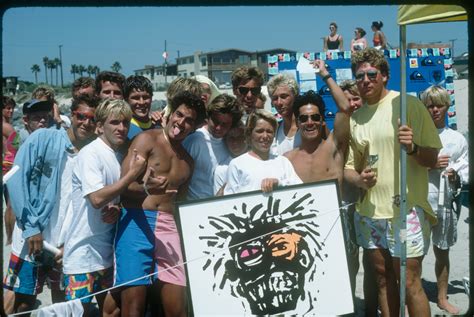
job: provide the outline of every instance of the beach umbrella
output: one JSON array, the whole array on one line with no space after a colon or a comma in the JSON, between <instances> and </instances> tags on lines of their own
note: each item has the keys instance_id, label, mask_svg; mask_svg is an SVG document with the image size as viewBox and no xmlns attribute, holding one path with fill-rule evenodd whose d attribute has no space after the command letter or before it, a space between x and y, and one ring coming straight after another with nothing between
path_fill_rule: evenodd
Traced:
<instances>
[{"instance_id":1,"label":"beach umbrella","mask_svg":"<svg viewBox=\"0 0 474 317\"><path fill-rule=\"evenodd\" d=\"M406 124L406 30L406 25L422 23L458 21L467 21L467 13L465 9L459 6L451 5L400 5L398 9L397 23L399 24L400 44L400 78L400 120L402 125ZM400 152L400 171L401 175L400 184L400 217L401 223L400 238L401 242L400 259L400 316L405 317L405 311L406 277L406 214L407 210L406 199L406 152L403 148Z\"/></svg>"}]
</instances>

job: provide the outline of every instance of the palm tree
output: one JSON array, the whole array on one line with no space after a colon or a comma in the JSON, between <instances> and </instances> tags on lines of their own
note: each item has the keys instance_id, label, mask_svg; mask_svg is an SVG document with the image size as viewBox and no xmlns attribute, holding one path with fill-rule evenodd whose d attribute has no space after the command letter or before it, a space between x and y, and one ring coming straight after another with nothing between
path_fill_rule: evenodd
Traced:
<instances>
[{"instance_id":1,"label":"palm tree","mask_svg":"<svg viewBox=\"0 0 474 317\"><path fill-rule=\"evenodd\" d=\"M59 67L57 66L60 66L61 62L59 58L55 58L53 61L53 62L55 66L54 69L55 67L56 75L56 86L58 86L58 71Z\"/></svg>"},{"instance_id":2,"label":"palm tree","mask_svg":"<svg viewBox=\"0 0 474 317\"><path fill-rule=\"evenodd\" d=\"M35 75L35 83L38 84L37 73L41 71L40 66L38 64L34 64L33 66L32 64L31 70Z\"/></svg>"},{"instance_id":3,"label":"palm tree","mask_svg":"<svg viewBox=\"0 0 474 317\"><path fill-rule=\"evenodd\" d=\"M120 71L122 68L121 64L117 61L116 62L115 61L111 67L112 70L116 72L120 72Z\"/></svg>"},{"instance_id":4,"label":"palm tree","mask_svg":"<svg viewBox=\"0 0 474 317\"><path fill-rule=\"evenodd\" d=\"M97 77L97 76L100 72L100 68L98 66L94 66L94 76Z\"/></svg>"},{"instance_id":5,"label":"palm tree","mask_svg":"<svg viewBox=\"0 0 474 317\"><path fill-rule=\"evenodd\" d=\"M90 65L88 65L86 71L88 74L90 78L91 76L91 74L94 73L94 66Z\"/></svg>"},{"instance_id":6,"label":"palm tree","mask_svg":"<svg viewBox=\"0 0 474 317\"><path fill-rule=\"evenodd\" d=\"M86 70L86 69L83 65L79 65L78 67L78 71L81 77L83 76L83 74Z\"/></svg>"},{"instance_id":7,"label":"palm tree","mask_svg":"<svg viewBox=\"0 0 474 317\"><path fill-rule=\"evenodd\" d=\"M50 70L50 84L52 87L53 83L53 70L55 67L55 65L54 60L48 60L48 64L47 65Z\"/></svg>"},{"instance_id":8,"label":"palm tree","mask_svg":"<svg viewBox=\"0 0 474 317\"><path fill-rule=\"evenodd\" d=\"M75 76L77 72L77 74L79 73L78 69L78 65L74 64L71 65L71 69L70 71L73 76L73 80L75 81Z\"/></svg>"},{"instance_id":9,"label":"palm tree","mask_svg":"<svg viewBox=\"0 0 474 317\"><path fill-rule=\"evenodd\" d=\"M45 76L46 84L48 84L48 78L47 74L48 72L49 58L47 57L43 57L43 62L45 69Z\"/></svg>"}]
</instances>

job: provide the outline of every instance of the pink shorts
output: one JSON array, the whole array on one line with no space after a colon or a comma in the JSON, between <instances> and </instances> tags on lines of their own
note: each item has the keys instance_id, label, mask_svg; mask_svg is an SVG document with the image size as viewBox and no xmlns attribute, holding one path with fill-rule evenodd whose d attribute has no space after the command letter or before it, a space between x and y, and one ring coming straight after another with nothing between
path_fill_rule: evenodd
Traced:
<instances>
[{"instance_id":1,"label":"pink shorts","mask_svg":"<svg viewBox=\"0 0 474 317\"><path fill-rule=\"evenodd\" d=\"M181 286L186 286L186 279L180 240L173 214L165 212L160 212L156 223L155 234L156 239L155 250L155 258L158 265L158 278L160 281Z\"/></svg>"}]
</instances>

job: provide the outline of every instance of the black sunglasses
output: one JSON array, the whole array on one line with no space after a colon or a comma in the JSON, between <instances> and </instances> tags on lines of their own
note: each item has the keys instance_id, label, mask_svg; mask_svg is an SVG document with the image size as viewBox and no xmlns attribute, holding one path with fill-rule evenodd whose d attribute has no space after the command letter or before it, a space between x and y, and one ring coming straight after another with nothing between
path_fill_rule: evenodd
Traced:
<instances>
[{"instance_id":1,"label":"black sunglasses","mask_svg":"<svg viewBox=\"0 0 474 317\"><path fill-rule=\"evenodd\" d=\"M355 79L360 82L360 81L364 80L366 74L370 81L372 81L376 80L379 70L368 70L367 72L361 71L357 72L355 75Z\"/></svg>"},{"instance_id":2,"label":"black sunglasses","mask_svg":"<svg viewBox=\"0 0 474 317\"><path fill-rule=\"evenodd\" d=\"M321 121L322 116L319 114L312 114L310 115L299 115L298 120L302 123L307 122L310 117L313 122L317 122Z\"/></svg>"},{"instance_id":3,"label":"black sunglasses","mask_svg":"<svg viewBox=\"0 0 474 317\"><path fill-rule=\"evenodd\" d=\"M252 95L256 96L256 95L260 94L261 90L261 87L257 87L251 88L240 86L242 87L238 87L238 89L239 93L243 95L247 95L249 91L250 91Z\"/></svg>"}]
</instances>

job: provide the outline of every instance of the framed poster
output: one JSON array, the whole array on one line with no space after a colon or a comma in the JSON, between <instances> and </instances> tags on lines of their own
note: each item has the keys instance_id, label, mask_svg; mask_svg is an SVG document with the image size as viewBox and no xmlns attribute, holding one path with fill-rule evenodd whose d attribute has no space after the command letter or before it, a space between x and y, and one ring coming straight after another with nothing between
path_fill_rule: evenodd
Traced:
<instances>
[{"instance_id":1,"label":"framed poster","mask_svg":"<svg viewBox=\"0 0 474 317\"><path fill-rule=\"evenodd\" d=\"M180 230L188 284L188 296L195 316L229 316L285 314L292 315L340 315L354 312L340 214L338 192L336 180L327 181L279 188L270 195L257 191L179 203L177 207L177 220Z\"/></svg>"}]
</instances>

